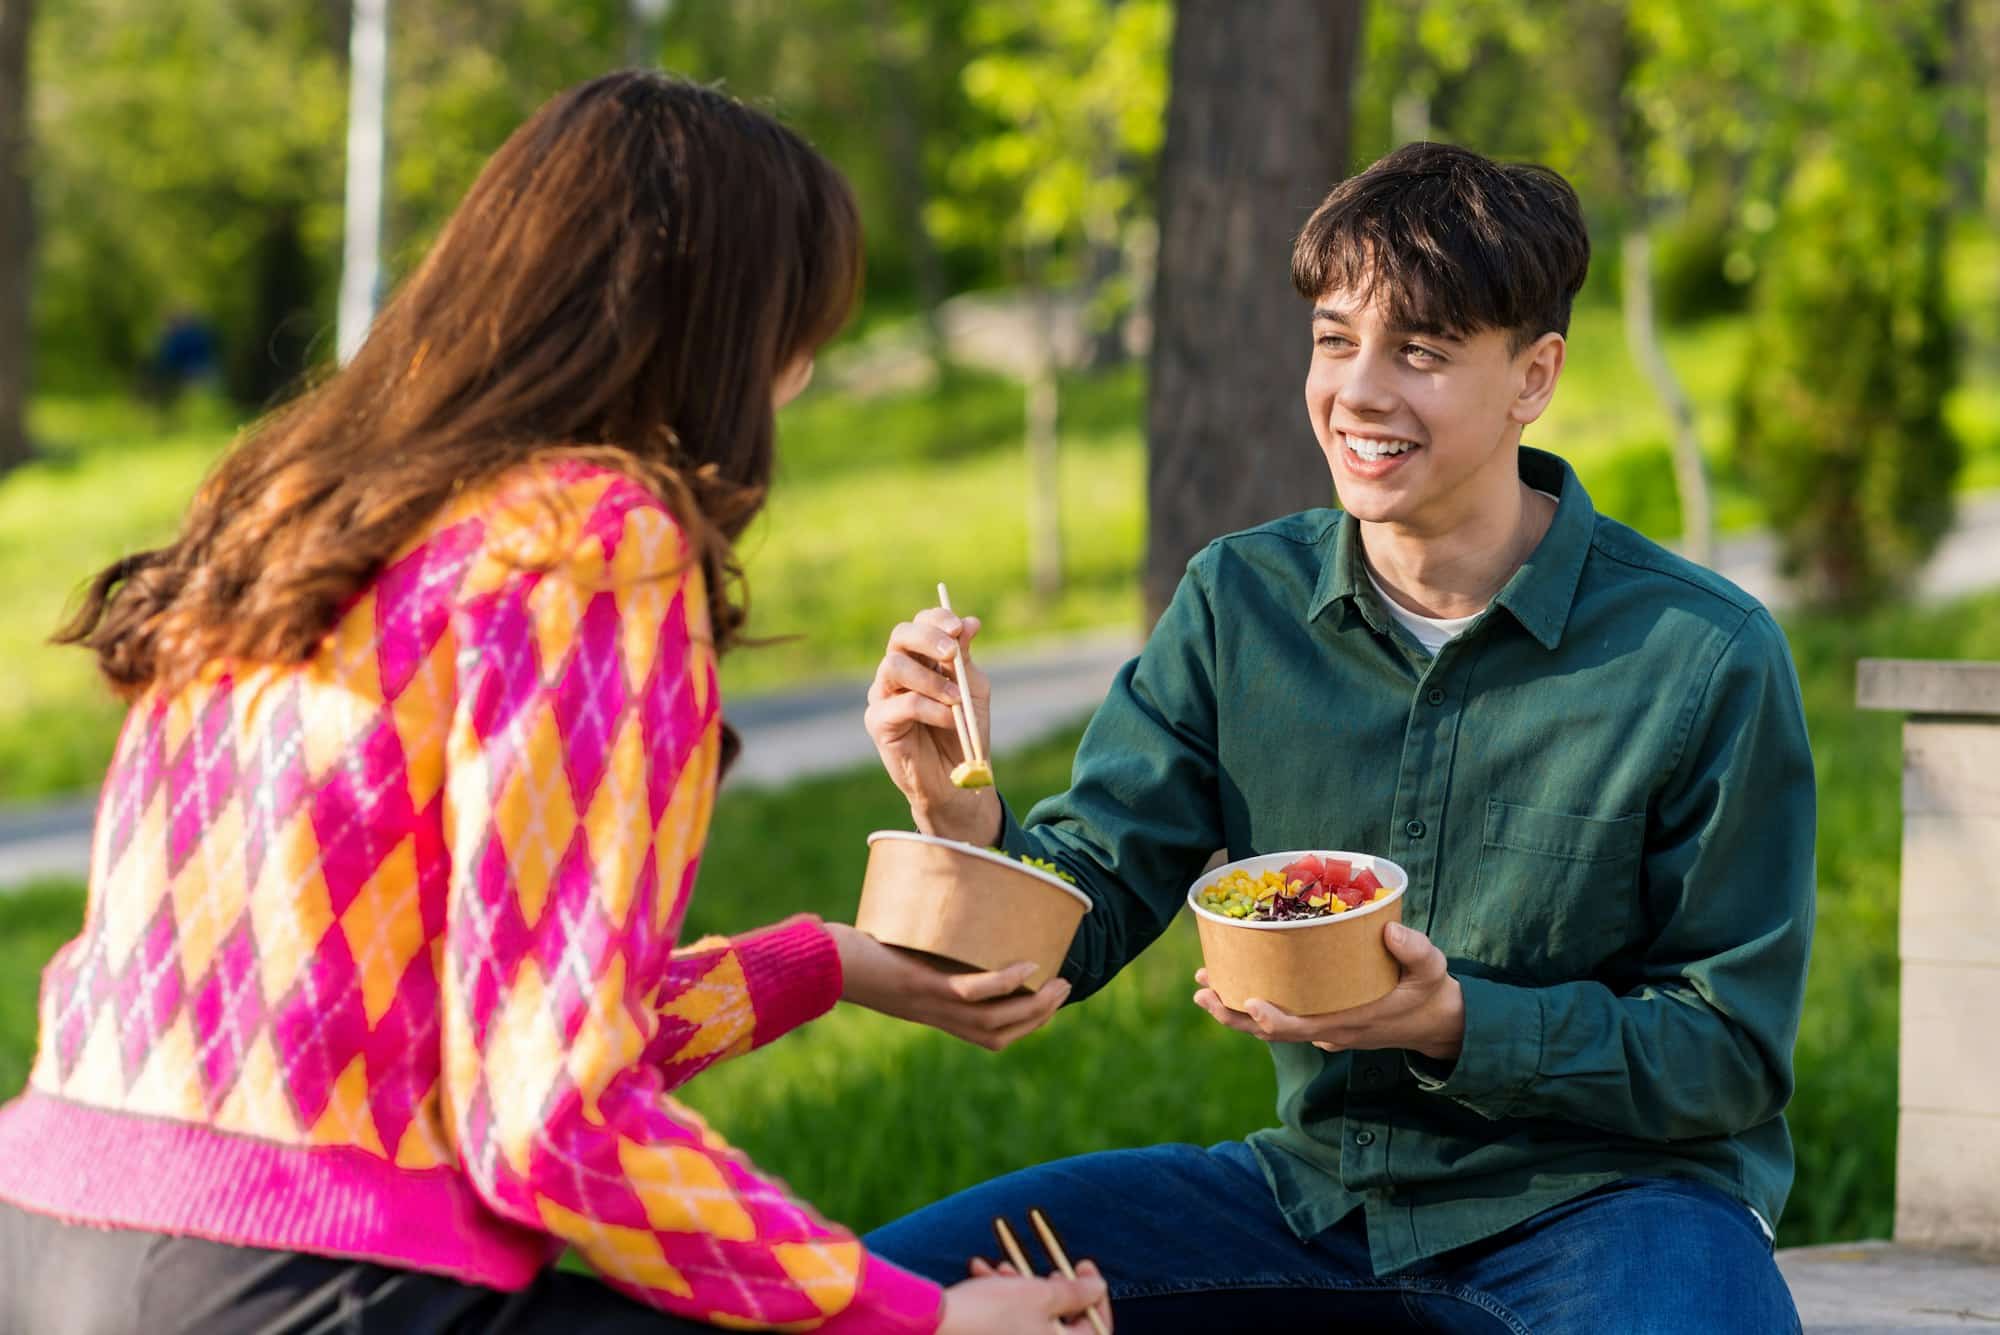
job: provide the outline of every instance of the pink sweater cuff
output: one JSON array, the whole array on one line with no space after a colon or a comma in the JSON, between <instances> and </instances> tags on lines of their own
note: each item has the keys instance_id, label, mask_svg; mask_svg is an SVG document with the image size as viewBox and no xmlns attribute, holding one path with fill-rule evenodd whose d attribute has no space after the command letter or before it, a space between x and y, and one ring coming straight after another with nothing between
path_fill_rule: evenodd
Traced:
<instances>
[{"instance_id":1,"label":"pink sweater cuff","mask_svg":"<svg viewBox=\"0 0 2000 1335\"><path fill-rule=\"evenodd\" d=\"M733 938L732 944L744 974L755 1016L754 1046L760 1046L829 1011L841 996L842 976L837 946L821 920L811 915L798 915L774 926Z\"/></svg>"},{"instance_id":2,"label":"pink sweater cuff","mask_svg":"<svg viewBox=\"0 0 2000 1335\"><path fill-rule=\"evenodd\" d=\"M816 1329L824 1335L933 1335L941 1322L943 1291L939 1286L871 1254L864 1254L861 1278L851 1303Z\"/></svg>"}]
</instances>

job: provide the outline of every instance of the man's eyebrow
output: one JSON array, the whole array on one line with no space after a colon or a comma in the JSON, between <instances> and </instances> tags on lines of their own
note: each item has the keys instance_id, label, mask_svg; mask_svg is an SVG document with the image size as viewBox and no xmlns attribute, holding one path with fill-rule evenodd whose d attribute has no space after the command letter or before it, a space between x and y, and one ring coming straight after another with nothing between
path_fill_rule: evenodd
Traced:
<instances>
[{"instance_id":1,"label":"man's eyebrow","mask_svg":"<svg viewBox=\"0 0 2000 1335\"><path fill-rule=\"evenodd\" d=\"M1390 331L1402 335L1414 335L1454 344L1464 344L1464 337L1439 324L1431 323L1421 323ZM1346 311L1333 307L1321 305L1313 307L1312 318L1314 322L1327 321L1344 324L1353 324L1352 318Z\"/></svg>"}]
</instances>

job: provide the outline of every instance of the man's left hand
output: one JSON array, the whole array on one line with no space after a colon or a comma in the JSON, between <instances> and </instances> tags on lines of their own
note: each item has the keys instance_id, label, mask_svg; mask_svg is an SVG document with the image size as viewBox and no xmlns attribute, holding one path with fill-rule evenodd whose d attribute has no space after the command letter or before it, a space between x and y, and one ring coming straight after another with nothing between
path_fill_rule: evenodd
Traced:
<instances>
[{"instance_id":1,"label":"man's left hand","mask_svg":"<svg viewBox=\"0 0 2000 1335\"><path fill-rule=\"evenodd\" d=\"M1294 1015L1260 998L1246 999L1244 1011L1229 1008L1208 984L1207 969L1197 970L1194 1001L1223 1025L1269 1041L1309 1043L1325 1051L1405 1049L1442 1061L1454 1061L1460 1052L1464 1031L1463 997L1457 980L1448 972L1445 956L1424 934L1401 924L1389 924L1383 942L1402 970L1399 982L1391 992L1373 1002L1341 1011L1317 1015Z\"/></svg>"}]
</instances>

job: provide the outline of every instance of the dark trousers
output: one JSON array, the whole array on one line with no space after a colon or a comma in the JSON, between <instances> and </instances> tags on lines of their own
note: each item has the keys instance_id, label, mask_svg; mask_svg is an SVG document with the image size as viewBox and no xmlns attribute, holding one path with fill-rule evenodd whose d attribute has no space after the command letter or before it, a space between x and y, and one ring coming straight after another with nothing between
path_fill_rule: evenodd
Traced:
<instances>
[{"instance_id":1,"label":"dark trousers","mask_svg":"<svg viewBox=\"0 0 2000 1335\"><path fill-rule=\"evenodd\" d=\"M1363 1217L1358 1211L1306 1242L1292 1234L1249 1146L1229 1142L1207 1149L1182 1144L1097 1153L1030 1168L967 1190L868 1235L869 1251L939 1281L961 1277L969 1255L994 1255L992 1219L1023 1221L1032 1205L1047 1210L1071 1256L1096 1260L1109 1287L1118 1335L1180 1335L1428 1332L1458 1335L1796 1335L1800 1322L1766 1236L1747 1207L1701 1184L1663 1179L1629 1179L1559 1204L1487 1240L1450 1251L1390 1277L1375 1276Z\"/></svg>"},{"instance_id":2,"label":"dark trousers","mask_svg":"<svg viewBox=\"0 0 2000 1335\"><path fill-rule=\"evenodd\" d=\"M546 1269L526 1290L506 1293L433 1275L366 1262L226 1245L194 1238L68 1225L0 1202L0 1335L355 1335L668 1335L712 1329L661 1314L584 1275Z\"/></svg>"}]
</instances>

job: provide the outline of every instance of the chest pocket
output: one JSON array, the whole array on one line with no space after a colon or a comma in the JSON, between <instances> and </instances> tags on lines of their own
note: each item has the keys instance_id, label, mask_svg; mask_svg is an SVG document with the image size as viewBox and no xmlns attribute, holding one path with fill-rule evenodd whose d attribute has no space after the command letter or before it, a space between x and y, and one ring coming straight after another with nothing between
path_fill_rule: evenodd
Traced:
<instances>
[{"instance_id":1,"label":"chest pocket","mask_svg":"<svg viewBox=\"0 0 2000 1335\"><path fill-rule=\"evenodd\" d=\"M1474 885L1449 951L1478 961L1499 972L1540 981L1582 978L1636 939L1642 919L1639 877L1644 835L1644 815L1597 817L1511 803L1489 798Z\"/></svg>"}]
</instances>

